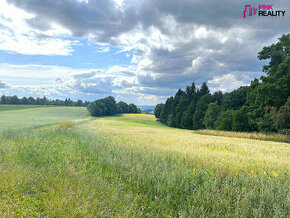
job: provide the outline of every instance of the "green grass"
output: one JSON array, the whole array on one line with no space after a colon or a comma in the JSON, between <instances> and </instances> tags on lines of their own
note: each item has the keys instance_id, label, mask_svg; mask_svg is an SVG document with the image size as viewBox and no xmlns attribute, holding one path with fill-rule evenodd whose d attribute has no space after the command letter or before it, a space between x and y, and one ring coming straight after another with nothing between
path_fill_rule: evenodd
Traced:
<instances>
[{"instance_id":1,"label":"green grass","mask_svg":"<svg viewBox=\"0 0 290 218\"><path fill-rule=\"evenodd\" d=\"M3 132L0 139L0 217L4 216L95 217L213 217L289 217L289 144L283 143L247 139L200 135L187 130L173 129L157 123L153 116L127 114L121 116L97 118L87 122L74 124L67 122L56 125L30 129L15 130Z\"/></svg>"},{"instance_id":2,"label":"green grass","mask_svg":"<svg viewBox=\"0 0 290 218\"><path fill-rule=\"evenodd\" d=\"M51 107L53 106L47 107L34 107L34 105L25 107L21 105L17 106L7 107L11 110L0 111L0 132L4 130L11 129L18 129L22 128L33 127L50 124L56 123L67 120L71 120L80 119L88 117L88 110L84 107ZM1 104L0 108L4 106ZM13 110L10 108L15 108Z\"/></svg>"},{"instance_id":3,"label":"green grass","mask_svg":"<svg viewBox=\"0 0 290 218\"><path fill-rule=\"evenodd\" d=\"M4 111L19 110L25 109L38 108L52 107L54 106L48 105L5 105L7 104L3 105L0 104L0 112Z\"/></svg>"}]
</instances>

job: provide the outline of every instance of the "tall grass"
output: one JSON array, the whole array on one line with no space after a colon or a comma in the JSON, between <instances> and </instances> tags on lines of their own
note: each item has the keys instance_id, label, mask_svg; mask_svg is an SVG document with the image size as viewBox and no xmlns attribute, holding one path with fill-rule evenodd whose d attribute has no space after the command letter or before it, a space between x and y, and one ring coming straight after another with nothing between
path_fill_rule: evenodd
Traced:
<instances>
[{"instance_id":1,"label":"tall grass","mask_svg":"<svg viewBox=\"0 0 290 218\"><path fill-rule=\"evenodd\" d=\"M208 130L204 129L206 130L198 130L197 133L207 135L222 136L240 138L252 139L268 141L285 142L290 143L290 137L286 135L276 133L269 133L269 134L253 132L254 133L246 132L240 132L224 131L212 130Z\"/></svg>"},{"instance_id":2,"label":"tall grass","mask_svg":"<svg viewBox=\"0 0 290 218\"><path fill-rule=\"evenodd\" d=\"M75 122L69 121L64 121L62 122L57 125L57 129L60 130L66 130L74 127L75 126Z\"/></svg>"},{"instance_id":3,"label":"tall grass","mask_svg":"<svg viewBox=\"0 0 290 218\"><path fill-rule=\"evenodd\" d=\"M241 171L256 175L265 171L273 173L280 172L289 171L290 167L289 160L290 151L289 144L266 141L238 138L197 134L194 131L171 128L167 127L156 122L153 116L146 116L143 125L142 123L143 117L136 115L124 115L121 117L112 117L100 118L90 122L83 127L88 131L101 133L113 137L115 144L123 145L141 148L145 147L150 150L160 153L166 153L167 155L174 156L178 155L184 157L191 165L207 168L222 174L227 174L231 172Z\"/></svg>"},{"instance_id":4,"label":"tall grass","mask_svg":"<svg viewBox=\"0 0 290 218\"><path fill-rule=\"evenodd\" d=\"M244 217L285 217L289 216L288 200L289 196L289 177L287 171L278 171L273 175L272 168L252 174L246 171L232 171L233 166L224 172L208 165L195 162L189 157L175 150L170 150L172 143L178 142L178 133L185 137L192 133L180 131L174 132L169 128L153 128L154 124L147 119L144 125L140 123L142 118L135 115L130 120L130 114L122 117L96 119L86 124L74 125L74 128L47 127L36 130L19 131L3 133L0 142L0 216L86 216L93 217L97 216L152 217L215 217L219 216ZM156 137L159 132L171 134L177 141L170 143L170 139L164 143L169 143L170 147L154 148L155 143L160 141L151 141L151 146L146 139L151 140L151 135ZM131 135L134 129L140 135ZM117 128L120 123L123 128ZM225 164L228 159L223 159Z\"/></svg>"}]
</instances>

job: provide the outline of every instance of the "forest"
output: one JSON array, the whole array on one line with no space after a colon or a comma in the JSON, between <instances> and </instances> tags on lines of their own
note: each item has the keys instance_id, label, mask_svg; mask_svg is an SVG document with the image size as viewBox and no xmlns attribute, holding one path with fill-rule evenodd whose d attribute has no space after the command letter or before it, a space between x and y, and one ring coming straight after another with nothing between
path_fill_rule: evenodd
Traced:
<instances>
[{"instance_id":1,"label":"forest","mask_svg":"<svg viewBox=\"0 0 290 218\"><path fill-rule=\"evenodd\" d=\"M263 48L258 54L259 60L269 60L269 63L263 67L263 72L267 74L259 79L255 78L249 86L243 86L231 92L223 94L221 91L211 94L207 84L203 83L199 89L196 87L194 82L184 90L179 89L175 95L167 99L165 103L156 105L154 112L155 116L160 122L172 127L187 129L211 129L233 131L239 131L252 132L250 131L289 133L290 125L290 99L289 95L290 79L290 34L282 35L277 43Z\"/></svg>"}]
</instances>

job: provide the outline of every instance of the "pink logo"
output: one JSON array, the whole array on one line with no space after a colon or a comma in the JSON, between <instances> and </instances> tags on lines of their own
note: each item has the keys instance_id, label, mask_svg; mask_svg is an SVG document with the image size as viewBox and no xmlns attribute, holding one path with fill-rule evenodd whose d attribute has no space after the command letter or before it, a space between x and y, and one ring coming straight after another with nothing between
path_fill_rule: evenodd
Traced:
<instances>
[{"instance_id":1,"label":"pink logo","mask_svg":"<svg viewBox=\"0 0 290 218\"><path fill-rule=\"evenodd\" d=\"M262 15L266 14L267 12L265 11L270 11L272 10L273 12L273 5L259 5L259 7L258 8L252 7L250 6L252 5L245 5L245 10L243 12L244 19L245 18L248 11L248 16L252 16L257 14L258 10L259 12L259 16ZM272 15L272 12L271 11L271 15L274 16L276 15ZM285 13L284 11L283 15L284 17L284 13Z\"/></svg>"},{"instance_id":2,"label":"pink logo","mask_svg":"<svg viewBox=\"0 0 290 218\"><path fill-rule=\"evenodd\" d=\"M245 10L243 11L244 17L245 18L246 17L247 9L248 7L249 15L250 16L252 16L254 13L254 16L257 12L259 10L254 7L251 7L251 5L245 5Z\"/></svg>"}]
</instances>

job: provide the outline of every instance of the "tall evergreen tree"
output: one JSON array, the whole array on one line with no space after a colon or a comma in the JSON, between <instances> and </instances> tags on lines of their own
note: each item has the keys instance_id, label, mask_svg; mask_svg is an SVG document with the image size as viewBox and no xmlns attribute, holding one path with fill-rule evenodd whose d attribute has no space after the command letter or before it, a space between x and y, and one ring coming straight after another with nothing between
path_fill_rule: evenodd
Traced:
<instances>
[{"instance_id":1,"label":"tall evergreen tree","mask_svg":"<svg viewBox=\"0 0 290 218\"><path fill-rule=\"evenodd\" d=\"M177 127L176 120L176 116L178 112L178 124L180 127L180 122L181 118L180 114L182 114L182 111L178 111L177 112L177 107L181 99L185 94L185 92L183 90L179 89L175 95L173 99L173 102L170 109L170 114L172 115L170 120L171 121L170 123L172 127ZM179 109L181 110L181 108L178 108Z\"/></svg>"},{"instance_id":2,"label":"tall evergreen tree","mask_svg":"<svg viewBox=\"0 0 290 218\"><path fill-rule=\"evenodd\" d=\"M188 96L189 102L190 102L196 98L196 87L194 81L191 86L187 86L186 89L186 95Z\"/></svg>"},{"instance_id":3,"label":"tall evergreen tree","mask_svg":"<svg viewBox=\"0 0 290 218\"><path fill-rule=\"evenodd\" d=\"M206 83L204 82L201 87L201 88L197 90L197 98L199 99L203 96L207 94L209 94L209 89Z\"/></svg>"},{"instance_id":4,"label":"tall evergreen tree","mask_svg":"<svg viewBox=\"0 0 290 218\"><path fill-rule=\"evenodd\" d=\"M193 129L201 129L205 128L204 121L204 117L209 104L212 100L212 98L210 94L205 94L199 99L196 106L196 110L194 114L193 115L192 119L193 125Z\"/></svg>"},{"instance_id":5,"label":"tall evergreen tree","mask_svg":"<svg viewBox=\"0 0 290 218\"><path fill-rule=\"evenodd\" d=\"M220 91L216 92L215 92L212 97L214 102L217 102L218 105L221 105L222 103L223 97L223 93Z\"/></svg>"},{"instance_id":6,"label":"tall evergreen tree","mask_svg":"<svg viewBox=\"0 0 290 218\"><path fill-rule=\"evenodd\" d=\"M164 104L157 104L154 109L154 114L156 118L159 118L163 107L164 107Z\"/></svg>"},{"instance_id":7,"label":"tall evergreen tree","mask_svg":"<svg viewBox=\"0 0 290 218\"><path fill-rule=\"evenodd\" d=\"M195 111L196 105L196 101L194 100L192 100L187 109L183 114L182 118L181 123L182 128L187 129L191 129L193 128L192 123L192 118Z\"/></svg>"},{"instance_id":8,"label":"tall evergreen tree","mask_svg":"<svg viewBox=\"0 0 290 218\"><path fill-rule=\"evenodd\" d=\"M218 117L221 110L219 104L218 106L217 102L213 102L215 103L210 103L204 117L204 123L206 128L209 129L215 129L215 127L216 121Z\"/></svg>"},{"instance_id":9,"label":"tall evergreen tree","mask_svg":"<svg viewBox=\"0 0 290 218\"><path fill-rule=\"evenodd\" d=\"M190 100L186 94L184 94L180 99L180 100L177 106L176 107L176 111L175 126L179 128L182 128L181 122L183 114L187 109L188 106L190 102L188 101Z\"/></svg>"},{"instance_id":10,"label":"tall evergreen tree","mask_svg":"<svg viewBox=\"0 0 290 218\"><path fill-rule=\"evenodd\" d=\"M173 103L173 97L169 97L171 98L168 98L165 104L162 108L160 115L160 122L165 123L163 124L167 124L167 120L169 115L170 114Z\"/></svg>"}]
</instances>

